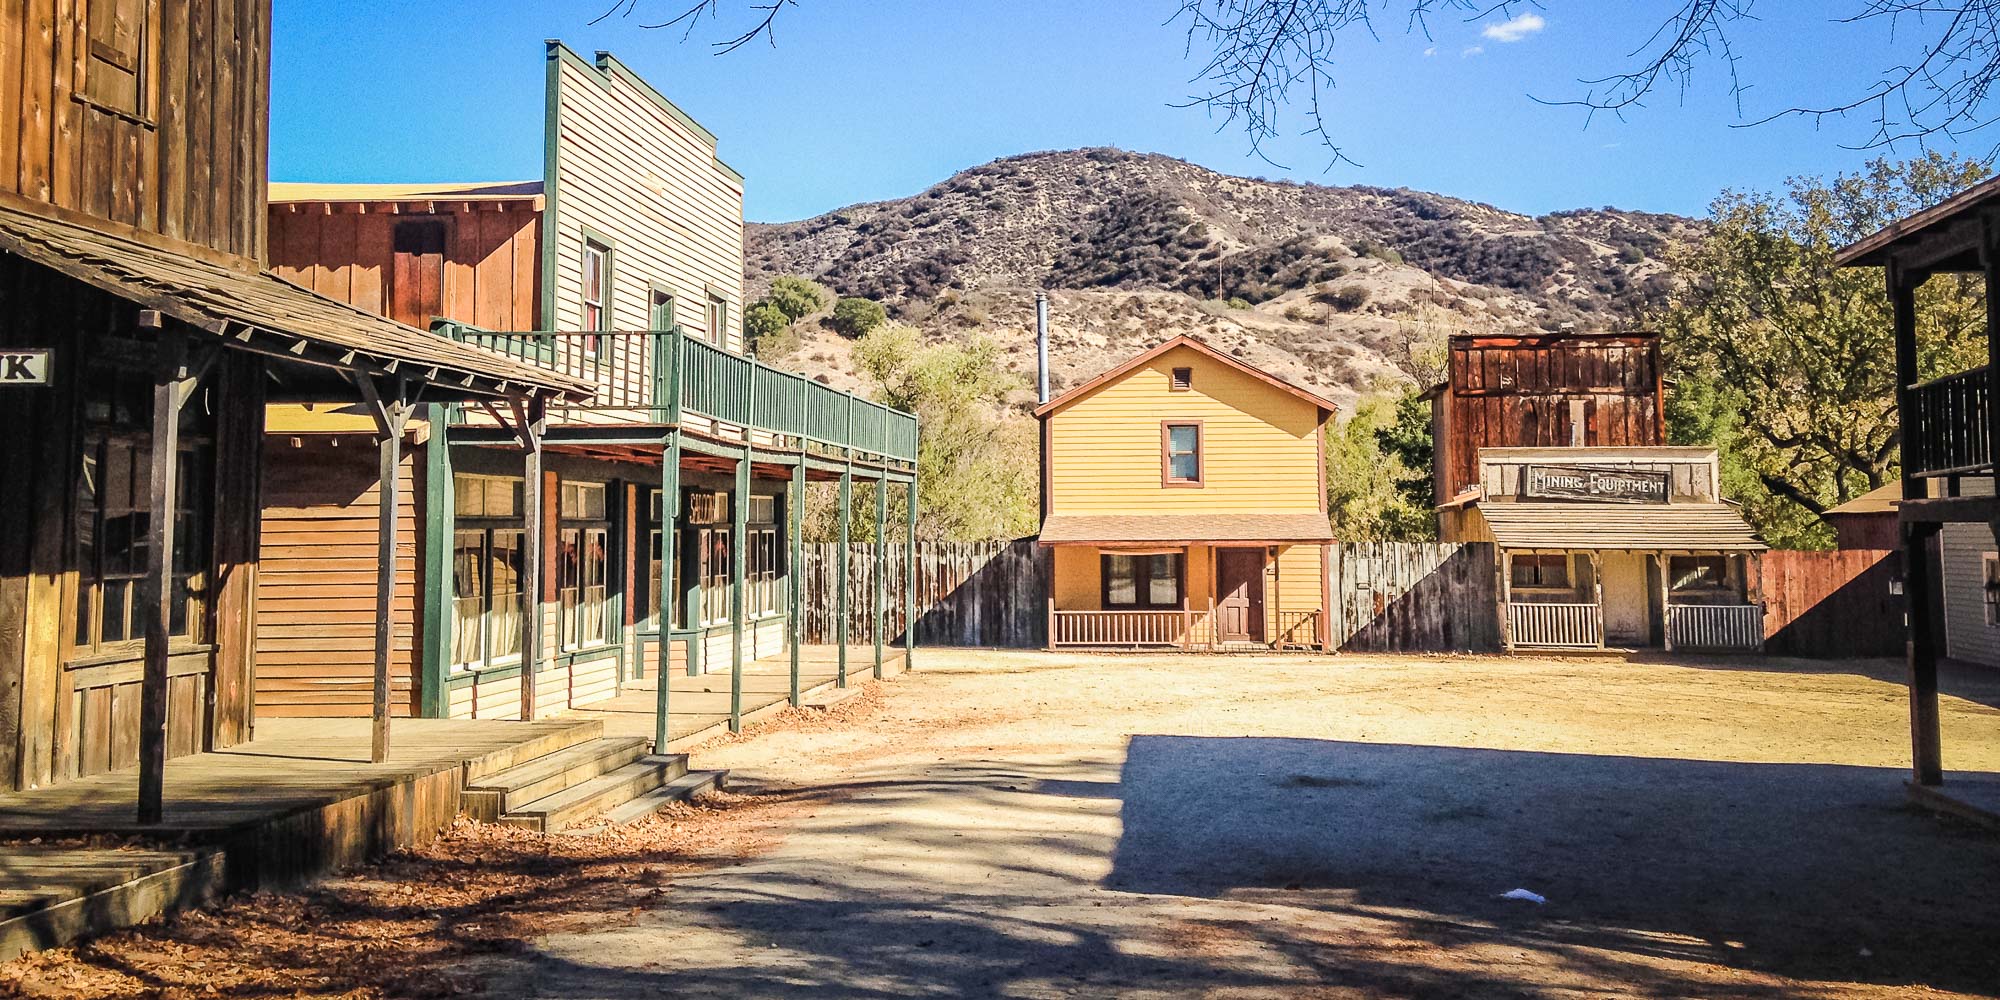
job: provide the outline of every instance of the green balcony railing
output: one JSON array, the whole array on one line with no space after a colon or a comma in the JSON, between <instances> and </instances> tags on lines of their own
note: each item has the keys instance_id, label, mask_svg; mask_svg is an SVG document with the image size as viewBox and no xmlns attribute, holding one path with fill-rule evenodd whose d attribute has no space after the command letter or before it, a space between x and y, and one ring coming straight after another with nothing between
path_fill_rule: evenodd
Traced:
<instances>
[{"instance_id":1,"label":"green balcony railing","mask_svg":"<svg viewBox=\"0 0 2000 1000\"><path fill-rule=\"evenodd\" d=\"M916 416L719 348L685 334L681 328L663 331L559 332L494 332L442 321L432 328L442 335L583 380L599 387L590 401L550 408L550 423L636 423L667 424L693 416L716 422L744 440L760 432L827 449L912 463L916 460L919 430Z\"/></svg>"}]
</instances>

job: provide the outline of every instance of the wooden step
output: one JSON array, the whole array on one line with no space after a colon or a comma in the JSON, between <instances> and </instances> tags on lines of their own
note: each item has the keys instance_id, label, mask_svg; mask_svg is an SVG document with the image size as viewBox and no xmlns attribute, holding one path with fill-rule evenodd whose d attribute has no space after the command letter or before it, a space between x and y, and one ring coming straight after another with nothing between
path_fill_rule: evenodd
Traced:
<instances>
[{"instance_id":1,"label":"wooden step","mask_svg":"<svg viewBox=\"0 0 2000 1000\"><path fill-rule=\"evenodd\" d=\"M500 816L500 823L546 832L559 831L625 803L688 773L687 755L647 755L596 777L553 793Z\"/></svg>"},{"instance_id":2,"label":"wooden step","mask_svg":"<svg viewBox=\"0 0 2000 1000\"><path fill-rule=\"evenodd\" d=\"M573 832L585 833L639 821L670 804L687 800L706 791L724 788L729 772L725 770L706 770L702 771L690 771L670 782L640 795L628 802L613 808L585 827L573 828Z\"/></svg>"},{"instance_id":3,"label":"wooden step","mask_svg":"<svg viewBox=\"0 0 2000 1000\"><path fill-rule=\"evenodd\" d=\"M475 780L463 792L462 809L469 816L489 823L520 807L629 764L646 754L651 742L643 737L605 737L574 745Z\"/></svg>"},{"instance_id":4,"label":"wooden step","mask_svg":"<svg viewBox=\"0 0 2000 1000\"><path fill-rule=\"evenodd\" d=\"M547 755L603 737L602 720L571 720L549 719L530 723L508 722L524 734L524 738L499 749L462 761L466 785L480 784L480 779Z\"/></svg>"}]
</instances>

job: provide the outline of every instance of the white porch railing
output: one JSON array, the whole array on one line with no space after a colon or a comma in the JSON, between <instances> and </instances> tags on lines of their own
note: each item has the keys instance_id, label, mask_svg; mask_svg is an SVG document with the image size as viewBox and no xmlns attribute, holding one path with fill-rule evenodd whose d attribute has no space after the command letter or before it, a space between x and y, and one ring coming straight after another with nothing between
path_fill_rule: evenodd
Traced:
<instances>
[{"instance_id":1,"label":"white porch railing","mask_svg":"<svg viewBox=\"0 0 2000 1000\"><path fill-rule=\"evenodd\" d=\"M1764 636L1764 607L1760 604L1730 605L1667 604L1666 649L1700 649L1761 650Z\"/></svg>"},{"instance_id":2,"label":"white porch railing","mask_svg":"<svg viewBox=\"0 0 2000 1000\"><path fill-rule=\"evenodd\" d=\"M1509 635L1512 646L1546 648L1601 648L1603 644L1602 612L1598 604L1573 604L1510 602L1508 606Z\"/></svg>"},{"instance_id":3,"label":"white porch railing","mask_svg":"<svg viewBox=\"0 0 2000 1000\"><path fill-rule=\"evenodd\" d=\"M1204 613L1190 610L1058 611L1050 613L1051 647L1084 646L1161 646L1187 648L1195 643Z\"/></svg>"}]
</instances>

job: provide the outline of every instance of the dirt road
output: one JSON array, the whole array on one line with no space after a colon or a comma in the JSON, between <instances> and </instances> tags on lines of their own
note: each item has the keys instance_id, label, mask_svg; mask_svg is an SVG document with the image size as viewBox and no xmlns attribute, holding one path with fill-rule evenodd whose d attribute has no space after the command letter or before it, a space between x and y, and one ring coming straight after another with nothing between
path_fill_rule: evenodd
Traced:
<instances>
[{"instance_id":1,"label":"dirt road","mask_svg":"<svg viewBox=\"0 0 2000 1000\"><path fill-rule=\"evenodd\" d=\"M675 877L655 905L544 935L488 989L497 994L553 997L760 996L1640 996L1799 997L1993 995L2000 985L2000 838L1935 819L1903 805L1907 710L1892 665L1779 661L1693 663L1364 657L1280 658L1094 657L920 650L921 667L848 724L772 732L698 754L781 806L745 812L762 836L740 859ZM1947 678L1946 761L1953 770L2000 771L2000 673ZM1516 887L1547 896L1546 905L1498 898Z\"/></svg>"}]
</instances>

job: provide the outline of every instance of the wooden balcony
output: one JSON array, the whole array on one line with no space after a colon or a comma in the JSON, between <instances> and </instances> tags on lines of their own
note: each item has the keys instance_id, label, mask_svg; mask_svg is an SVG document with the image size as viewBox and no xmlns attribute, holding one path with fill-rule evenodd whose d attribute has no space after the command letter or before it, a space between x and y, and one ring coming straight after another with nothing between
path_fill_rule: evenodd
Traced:
<instances>
[{"instance_id":1,"label":"wooden balcony","mask_svg":"<svg viewBox=\"0 0 2000 1000\"><path fill-rule=\"evenodd\" d=\"M550 427L665 427L669 425L731 441L749 441L760 446L790 447L910 464L917 458L918 428L916 416L828 386L807 377L724 351L676 329L663 331L561 332L495 332L444 322L433 328L442 335L590 382L599 388L588 402L549 406ZM475 411L461 411L454 420L457 426L479 425L488 419Z\"/></svg>"},{"instance_id":2,"label":"wooden balcony","mask_svg":"<svg viewBox=\"0 0 2000 1000\"><path fill-rule=\"evenodd\" d=\"M1917 476L1946 476L1990 472L1993 468L1993 453L1988 421L1991 387L1987 367L1982 367L1912 386L1908 393L1907 410L1902 419L1903 459Z\"/></svg>"}]
</instances>

